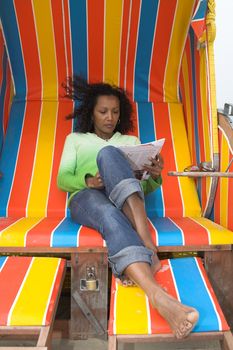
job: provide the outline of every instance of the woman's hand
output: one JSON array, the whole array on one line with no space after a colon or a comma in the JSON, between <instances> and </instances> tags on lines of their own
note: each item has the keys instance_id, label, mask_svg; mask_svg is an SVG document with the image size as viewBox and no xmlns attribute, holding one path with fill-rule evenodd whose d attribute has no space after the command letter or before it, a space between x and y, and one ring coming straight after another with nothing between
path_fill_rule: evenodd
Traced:
<instances>
[{"instance_id":1,"label":"woman's hand","mask_svg":"<svg viewBox=\"0 0 233 350\"><path fill-rule=\"evenodd\" d=\"M98 171L95 176L90 176L86 178L86 183L89 189L90 188L96 189L100 189L104 188L104 185L99 173Z\"/></svg>"},{"instance_id":2,"label":"woman's hand","mask_svg":"<svg viewBox=\"0 0 233 350\"><path fill-rule=\"evenodd\" d=\"M150 161L151 161L151 165L146 165L144 166L144 170L148 172L153 179L155 180L160 176L164 166L164 162L162 157L161 154L158 154L155 158L151 158Z\"/></svg>"}]
</instances>

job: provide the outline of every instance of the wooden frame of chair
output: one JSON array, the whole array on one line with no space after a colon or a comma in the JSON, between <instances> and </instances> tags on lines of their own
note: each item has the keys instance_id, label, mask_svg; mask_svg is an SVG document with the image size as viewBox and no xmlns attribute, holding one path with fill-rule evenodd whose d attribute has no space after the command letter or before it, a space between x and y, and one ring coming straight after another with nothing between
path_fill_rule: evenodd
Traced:
<instances>
[{"instance_id":1,"label":"wooden frame of chair","mask_svg":"<svg viewBox=\"0 0 233 350\"><path fill-rule=\"evenodd\" d=\"M146 335L113 335L109 336L108 346L108 350L118 350L118 343L134 343L138 342L149 343L165 342L168 343L175 342L198 341L219 340L221 345L221 350L229 350L233 349L233 336L230 330L225 332L212 332L194 333L190 334L186 339L178 340L171 334Z\"/></svg>"},{"instance_id":2,"label":"wooden frame of chair","mask_svg":"<svg viewBox=\"0 0 233 350\"><path fill-rule=\"evenodd\" d=\"M31 339L36 337L36 345L28 347L26 346L21 346L17 347L13 346L5 347L0 345L0 349L15 350L21 349L22 350L30 350L34 349L43 350L51 350L52 335L55 316L62 289L63 283L65 277L66 269L64 269L61 279L57 296L56 301L53 307L53 311L51 321L48 326L0 326L0 338L8 339L10 336L11 340L20 338L26 340Z\"/></svg>"}]
</instances>

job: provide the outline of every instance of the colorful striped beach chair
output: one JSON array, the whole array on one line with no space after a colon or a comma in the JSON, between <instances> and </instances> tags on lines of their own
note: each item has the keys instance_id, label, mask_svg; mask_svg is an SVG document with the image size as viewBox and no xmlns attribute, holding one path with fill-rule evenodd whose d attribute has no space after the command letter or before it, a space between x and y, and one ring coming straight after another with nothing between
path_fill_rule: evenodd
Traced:
<instances>
[{"instance_id":1,"label":"colorful striped beach chair","mask_svg":"<svg viewBox=\"0 0 233 350\"><path fill-rule=\"evenodd\" d=\"M74 103L64 97L62 85L68 76L75 74L81 75L89 81L105 81L119 85L128 91L133 101L135 134L145 143L162 137L166 138L163 153L165 164L162 188L146 198L146 205L151 235L160 252L176 252L199 251L204 252L205 263L211 273L211 280L216 283L216 261L221 272L227 258L232 265L233 222L232 217L232 182L232 167L225 174L226 162L233 156L229 141L233 134L224 132L225 126L218 130L213 67L214 1L209 1L207 17L207 1L185 0L143 0L58 0L54 1L44 0L5 0L0 7L0 64L4 68L0 75L0 116L1 120L0 141L1 148L0 173L0 253L68 253L71 258L71 294L81 297L82 303L78 306L73 297L71 304L71 337L77 338L107 331L107 278L108 270L106 245L97 231L72 223L67 205L67 195L56 187L56 178L61 154L66 135L73 130L72 122L64 119L74 108ZM191 173L184 177L183 169L192 164L198 164L204 161L211 161L216 170L214 177L205 177L211 173L200 173L198 179ZM88 267L94 267L98 287L95 292L86 291L81 282L87 278ZM231 270L225 271L220 283L222 287L230 282ZM224 299L226 309L230 308L230 292L225 290Z\"/></svg>"},{"instance_id":2,"label":"colorful striped beach chair","mask_svg":"<svg viewBox=\"0 0 233 350\"><path fill-rule=\"evenodd\" d=\"M65 260L59 258L27 257L20 257L13 256L9 257L0 257L0 339L8 336L12 339L16 338L20 339L20 343L28 337L37 337L36 346L29 348L31 349L51 349L51 340L53 324L64 277L65 273ZM23 346L19 347L10 347L8 345L7 349L28 349L28 347ZM2 346L0 340L0 349Z\"/></svg>"}]
</instances>

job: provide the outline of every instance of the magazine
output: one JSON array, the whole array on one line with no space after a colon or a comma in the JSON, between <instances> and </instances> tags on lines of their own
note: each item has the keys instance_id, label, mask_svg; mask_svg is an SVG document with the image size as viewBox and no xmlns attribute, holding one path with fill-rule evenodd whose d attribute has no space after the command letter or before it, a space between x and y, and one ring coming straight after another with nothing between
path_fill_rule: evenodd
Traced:
<instances>
[{"instance_id":1,"label":"magazine","mask_svg":"<svg viewBox=\"0 0 233 350\"><path fill-rule=\"evenodd\" d=\"M122 146L118 146L118 147L124 154L128 160L132 168L135 173L136 177L141 179L142 180L147 179L149 176L147 172L143 170L144 165L146 164L150 164L149 158L155 158L160 152L162 148L165 141L165 139L163 138L158 140L147 143L137 145L129 146L130 145Z\"/></svg>"}]
</instances>

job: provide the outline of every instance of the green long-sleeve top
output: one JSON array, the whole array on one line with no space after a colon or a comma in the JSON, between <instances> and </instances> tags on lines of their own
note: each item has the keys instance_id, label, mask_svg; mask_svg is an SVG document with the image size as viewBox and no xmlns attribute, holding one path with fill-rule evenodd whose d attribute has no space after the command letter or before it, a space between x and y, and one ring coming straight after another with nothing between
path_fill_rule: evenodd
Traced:
<instances>
[{"instance_id":1,"label":"green long-sleeve top","mask_svg":"<svg viewBox=\"0 0 233 350\"><path fill-rule=\"evenodd\" d=\"M138 138L134 136L124 135L118 132L117 132L107 141L99 137L94 133L72 133L67 136L64 147L60 163L57 179L57 184L59 188L67 192L70 192L69 202L74 195L81 190L87 188L85 177L88 173L94 177L98 170L96 160L98 152L104 147L110 145L116 146L123 145L132 145L141 144ZM145 194L152 192L161 185L162 181L161 177L159 177L154 181L150 176L149 179L141 181L142 186Z\"/></svg>"}]
</instances>

